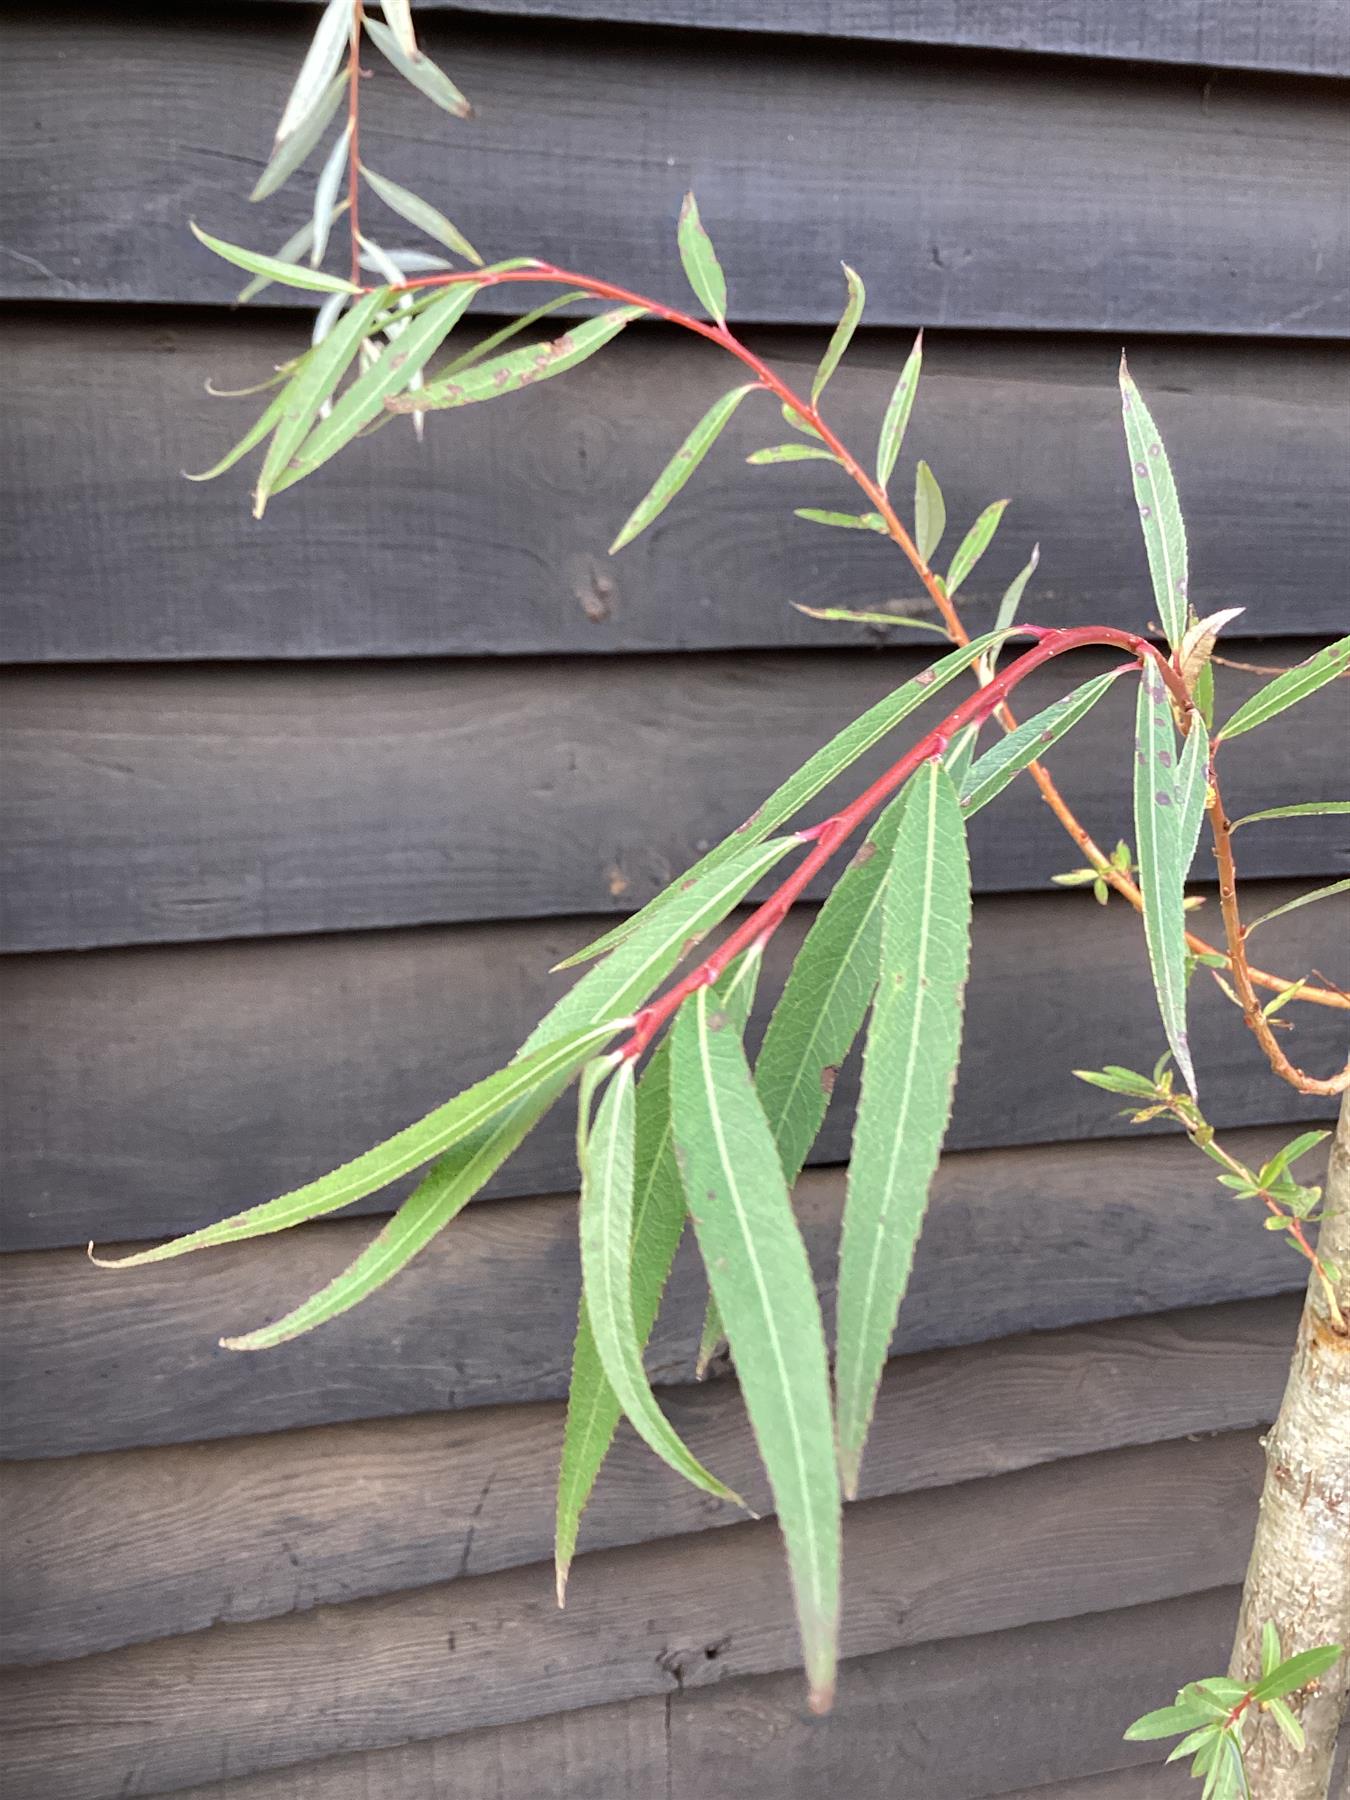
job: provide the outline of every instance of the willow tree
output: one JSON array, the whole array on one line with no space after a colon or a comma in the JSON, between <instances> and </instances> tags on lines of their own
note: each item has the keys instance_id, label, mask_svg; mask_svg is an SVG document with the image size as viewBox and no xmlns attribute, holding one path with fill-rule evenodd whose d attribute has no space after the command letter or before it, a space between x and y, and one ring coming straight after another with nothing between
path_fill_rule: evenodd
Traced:
<instances>
[{"instance_id":1,"label":"willow tree","mask_svg":"<svg viewBox=\"0 0 1350 1800\"><path fill-rule=\"evenodd\" d=\"M1191 980L1217 979L1278 1080L1328 1100L1350 1086L1350 1069L1322 1077L1299 1068L1282 1041L1285 1006L1348 1007L1340 989L1256 967L1238 896L1234 833L1221 785L1226 745L1266 725L1350 668L1350 638L1317 652L1225 715L1216 695L1214 644L1232 611L1200 617L1190 602L1187 540L1172 471L1157 427L1122 361L1123 435L1152 581L1133 630L1089 623L1051 631L1020 619L1036 551L1003 596L994 630L972 639L956 605L1009 504L991 503L945 554L947 507L932 469L916 464L908 524L893 494L924 355L921 335L878 410L875 447L850 449L830 423L826 391L864 311L864 282L847 266L845 308L805 394L746 346L728 321L727 281L691 195L678 216L677 247L698 311L523 255L487 266L444 212L364 163L360 143L361 57L371 49L445 112L468 117L468 101L417 44L407 0L384 0L382 20L354 0L328 0L252 198L263 200L322 152L308 223L271 256L196 234L251 277L241 299L278 283L320 294L310 348L273 372L270 401L206 480L262 445L254 513L389 420L498 401L574 369L643 317L689 332L736 366L735 383L690 429L663 472L617 530L617 554L675 500L739 408L757 410L769 440L749 462L806 464L826 493L851 483L857 509L797 508L809 526L886 537L924 590L930 617L818 609L820 617L937 631L947 651L820 748L737 829L658 896L563 964L589 967L503 1067L353 1161L283 1196L119 1263L123 1268L282 1230L345 1207L420 1169L422 1178L351 1267L281 1319L224 1342L256 1352L318 1327L385 1284L460 1211L574 1083L577 1089L582 1295L558 1491L556 1561L561 1604L582 1514L622 1416L686 1480L726 1501L738 1498L684 1445L652 1392L642 1359L678 1242L691 1223L711 1289L699 1365L726 1339L770 1486L791 1576L811 1706L828 1709L836 1676L842 1501L856 1495L876 1398L946 1128L960 1050L971 925L968 821L1019 777L1034 783L1082 859L1066 877L1139 912L1166 1051L1149 1073L1112 1066L1082 1078L1126 1100L1133 1119L1171 1118L1309 1267L1307 1300L1280 1418L1268 1441L1265 1491L1229 1674L1199 1679L1128 1731L1133 1738L1179 1736L1208 1797L1322 1800L1346 1688L1350 1601L1350 1135L1345 1106L1325 1196L1294 1170L1329 1134L1305 1131L1257 1170L1235 1157L1205 1119L1186 1033ZM823 1122L836 1070L862 1036L862 1076L838 1255L836 1332L828 1339L790 1193ZM1120 680L1136 688L1135 733L1119 750L1132 769L1134 844L1103 850L1040 760ZM799 896L851 849L775 1001L753 1066L743 1040L766 946ZM1011 702L1028 674L1088 646L1119 652L1118 663L1019 724ZM476 297L505 286L547 292L542 304L462 349L454 334ZM1205 828L1218 866L1222 941L1192 932L1184 884ZM820 818L811 805L873 746L914 734L882 774ZM548 313L586 312L549 341L532 334ZM1350 803L1308 803L1254 816L1350 811ZM771 877L769 897L737 911Z\"/></svg>"}]
</instances>

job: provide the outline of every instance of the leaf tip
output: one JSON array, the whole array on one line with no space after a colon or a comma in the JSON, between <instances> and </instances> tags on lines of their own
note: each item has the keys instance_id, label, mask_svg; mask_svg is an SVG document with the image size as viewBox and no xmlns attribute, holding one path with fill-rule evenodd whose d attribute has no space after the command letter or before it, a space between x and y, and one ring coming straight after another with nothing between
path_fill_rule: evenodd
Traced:
<instances>
[{"instance_id":1,"label":"leaf tip","mask_svg":"<svg viewBox=\"0 0 1350 1800\"><path fill-rule=\"evenodd\" d=\"M828 1715L833 1707L836 1688L835 1678L831 1675L827 1680L811 1682L808 1698L809 1710L816 1716Z\"/></svg>"}]
</instances>

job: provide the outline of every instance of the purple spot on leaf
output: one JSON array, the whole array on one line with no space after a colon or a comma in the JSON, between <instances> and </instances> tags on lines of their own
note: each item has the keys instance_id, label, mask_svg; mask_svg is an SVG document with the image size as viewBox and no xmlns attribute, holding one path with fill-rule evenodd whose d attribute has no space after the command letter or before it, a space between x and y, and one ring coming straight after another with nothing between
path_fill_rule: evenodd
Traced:
<instances>
[{"instance_id":1,"label":"purple spot on leaf","mask_svg":"<svg viewBox=\"0 0 1350 1800\"><path fill-rule=\"evenodd\" d=\"M1160 791L1155 794L1156 803L1160 806L1170 806L1172 802L1171 796L1165 792Z\"/></svg>"},{"instance_id":2,"label":"purple spot on leaf","mask_svg":"<svg viewBox=\"0 0 1350 1800\"><path fill-rule=\"evenodd\" d=\"M1147 473L1147 464L1141 461L1135 464L1135 471L1138 475L1143 476Z\"/></svg>"},{"instance_id":3,"label":"purple spot on leaf","mask_svg":"<svg viewBox=\"0 0 1350 1800\"><path fill-rule=\"evenodd\" d=\"M1157 753L1157 759L1162 765L1170 767L1173 761L1172 753L1164 748Z\"/></svg>"},{"instance_id":4,"label":"purple spot on leaf","mask_svg":"<svg viewBox=\"0 0 1350 1800\"><path fill-rule=\"evenodd\" d=\"M1149 519L1152 515L1151 508L1146 505L1141 505L1139 509L1141 518L1145 520Z\"/></svg>"}]
</instances>

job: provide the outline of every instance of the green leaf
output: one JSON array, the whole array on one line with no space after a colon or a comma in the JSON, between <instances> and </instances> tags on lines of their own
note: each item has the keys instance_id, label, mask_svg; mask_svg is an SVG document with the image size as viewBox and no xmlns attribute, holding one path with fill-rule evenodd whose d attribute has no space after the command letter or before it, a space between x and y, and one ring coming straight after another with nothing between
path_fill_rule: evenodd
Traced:
<instances>
[{"instance_id":1,"label":"green leaf","mask_svg":"<svg viewBox=\"0 0 1350 1800\"><path fill-rule=\"evenodd\" d=\"M1060 700L1021 723L975 762L961 783L961 803L967 818L974 815L1089 712L1123 671L1115 669L1089 680Z\"/></svg>"},{"instance_id":2,"label":"green leaf","mask_svg":"<svg viewBox=\"0 0 1350 1800\"><path fill-rule=\"evenodd\" d=\"M765 465L808 460L821 460L838 461L833 453L823 447L805 444L788 443L762 449L749 455L745 460L752 465Z\"/></svg>"},{"instance_id":3,"label":"green leaf","mask_svg":"<svg viewBox=\"0 0 1350 1800\"><path fill-rule=\"evenodd\" d=\"M347 90L348 82L345 72L339 72L330 82L328 88L321 93L311 111L286 138L278 140L268 162L249 196L249 201L260 201L278 190L312 153L328 128Z\"/></svg>"},{"instance_id":4,"label":"green leaf","mask_svg":"<svg viewBox=\"0 0 1350 1800\"><path fill-rule=\"evenodd\" d=\"M939 763L929 762L909 781L882 897L880 973L866 1047L841 1238L835 1358L839 1452L846 1496L856 1495L862 1454L901 1299L905 1291L950 1110L960 1046L963 998L969 958L970 882L964 823L956 791Z\"/></svg>"},{"instance_id":5,"label":"green leaf","mask_svg":"<svg viewBox=\"0 0 1350 1800\"><path fill-rule=\"evenodd\" d=\"M438 379L442 379L481 362L503 343L528 329L545 317L578 300L588 298L582 290L571 290L555 297L508 323L480 341L458 358L443 366L438 372Z\"/></svg>"},{"instance_id":6,"label":"green leaf","mask_svg":"<svg viewBox=\"0 0 1350 1800\"><path fill-rule=\"evenodd\" d=\"M663 892L637 912L556 966L563 969L608 951L665 906L678 889L726 860L744 845L760 842L796 813L929 698L957 678L992 645L1002 640L1000 634L991 632L946 655L879 702L833 737L770 795L740 827L703 856L674 886Z\"/></svg>"},{"instance_id":7,"label":"green leaf","mask_svg":"<svg viewBox=\"0 0 1350 1800\"><path fill-rule=\"evenodd\" d=\"M1283 1697L1304 1687L1330 1670L1344 1654L1344 1647L1338 1644L1330 1644L1307 1649L1288 1658L1260 1681L1252 1691L1254 1701L1259 1703Z\"/></svg>"},{"instance_id":8,"label":"green leaf","mask_svg":"<svg viewBox=\"0 0 1350 1800\"><path fill-rule=\"evenodd\" d=\"M1210 1721L1189 1733L1175 1746L1165 1760L1165 1764L1171 1764L1195 1753L1207 1745L1212 1737L1223 1730L1222 1722Z\"/></svg>"},{"instance_id":9,"label":"green leaf","mask_svg":"<svg viewBox=\"0 0 1350 1800\"><path fill-rule=\"evenodd\" d=\"M1339 815L1350 814L1350 801L1317 801L1274 808L1247 815L1233 822L1232 830L1254 822L1300 816Z\"/></svg>"},{"instance_id":10,"label":"green leaf","mask_svg":"<svg viewBox=\"0 0 1350 1800\"><path fill-rule=\"evenodd\" d=\"M675 1159L670 1100L670 1046L668 1038L659 1045L638 1085L636 1101L636 1179L633 1205L630 1280L634 1333L640 1348L646 1347L686 1220L684 1193ZM555 1563L558 1604L562 1605L582 1515L622 1415L620 1403L604 1373L583 1296L574 1351L558 1491L555 1536Z\"/></svg>"},{"instance_id":11,"label":"green leaf","mask_svg":"<svg viewBox=\"0 0 1350 1800\"><path fill-rule=\"evenodd\" d=\"M310 218L282 244L275 253L274 260L292 264L310 249L313 239L313 220ZM250 280L235 296L235 304L245 304L271 285L271 277L264 275L259 275ZM344 198L333 211L335 219L348 210L348 201Z\"/></svg>"},{"instance_id":12,"label":"green leaf","mask_svg":"<svg viewBox=\"0 0 1350 1800\"><path fill-rule=\"evenodd\" d=\"M516 1102L547 1087L558 1076L569 1078L621 1027L621 1017L552 1035L546 1043L472 1086L401 1131L324 1176L275 1199L160 1246L112 1260L105 1266L128 1267L165 1260L196 1250L276 1232L339 1209L382 1188L461 1143Z\"/></svg>"},{"instance_id":13,"label":"green leaf","mask_svg":"<svg viewBox=\"0 0 1350 1800\"><path fill-rule=\"evenodd\" d=\"M677 230L678 247L686 277L697 298L717 324L725 326L727 291L725 278L709 237L701 221L693 192L686 194L680 211Z\"/></svg>"},{"instance_id":14,"label":"green leaf","mask_svg":"<svg viewBox=\"0 0 1350 1800\"><path fill-rule=\"evenodd\" d=\"M1208 744L1202 723L1194 717L1179 763L1168 691L1155 669L1149 664L1141 671L1137 706L1134 784L1134 816L1146 939L1161 1019L1176 1063L1193 1097L1197 1091L1186 1026L1186 966L1184 884L1197 846L1207 774Z\"/></svg>"},{"instance_id":15,"label":"green leaf","mask_svg":"<svg viewBox=\"0 0 1350 1800\"><path fill-rule=\"evenodd\" d=\"M627 1417L653 1452L691 1484L722 1499L738 1502L738 1497L699 1463L661 1413L642 1365L642 1348L633 1317L631 1266L636 1138L635 1082L631 1060L620 1064L607 1085L595 1118L583 1180L579 1225L584 1291L589 1322L605 1374Z\"/></svg>"},{"instance_id":16,"label":"green leaf","mask_svg":"<svg viewBox=\"0 0 1350 1800\"><path fill-rule=\"evenodd\" d=\"M755 1067L755 1085L771 1125L784 1175L790 1187L796 1181L822 1125L836 1076L857 1035L876 986L881 934L881 895L905 801L903 794L886 809L822 906L797 955L769 1023Z\"/></svg>"},{"instance_id":17,"label":"green leaf","mask_svg":"<svg viewBox=\"0 0 1350 1800\"><path fill-rule=\"evenodd\" d=\"M1282 1659L1281 1637L1277 1625L1273 1620L1267 1619L1262 1626L1260 1672L1262 1677L1270 1675Z\"/></svg>"},{"instance_id":18,"label":"green leaf","mask_svg":"<svg viewBox=\"0 0 1350 1800\"><path fill-rule=\"evenodd\" d=\"M661 908L634 917L631 932L565 994L533 1031L522 1048L527 1053L558 1035L638 1008L701 938L718 925L752 888L798 841L783 837L764 843L757 840L735 846L733 853L710 866L698 865L666 891Z\"/></svg>"},{"instance_id":19,"label":"green leaf","mask_svg":"<svg viewBox=\"0 0 1350 1800\"><path fill-rule=\"evenodd\" d=\"M879 513L871 512L856 514L813 508L794 508L794 516L809 522L845 529L873 531L886 536L887 526Z\"/></svg>"},{"instance_id":20,"label":"green leaf","mask_svg":"<svg viewBox=\"0 0 1350 1800\"><path fill-rule=\"evenodd\" d=\"M783 402L781 406L781 415L785 423L806 436L820 440L820 433L816 427L796 406Z\"/></svg>"},{"instance_id":21,"label":"green leaf","mask_svg":"<svg viewBox=\"0 0 1350 1800\"><path fill-rule=\"evenodd\" d=\"M275 139L280 144L302 129L332 81L350 37L352 13L350 0L330 0L321 16L283 110Z\"/></svg>"},{"instance_id":22,"label":"green leaf","mask_svg":"<svg viewBox=\"0 0 1350 1800\"><path fill-rule=\"evenodd\" d=\"M1212 1712L1193 1701L1179 1699L1176 1704L1147 1713L1133 1722L1122 1735L1126 1741L1153 1741L1186 1732L1213 1719Z\"/></svg>"},{"instance_id":23,"label":"green leaf","mask_svg":"<svg viewBox=\"0 0 1350 1800\"><path fill-rule=\"evenodd\" d=\"M972 765L975 746L983 723L977 722L961 731L943 754L942 761L949 778L959 793Z\"/></svg>"},{"instance_id":24,"label":"green leaf","mask_svg":"<svg viewBox=\"0 0 1350 1800\"><path fill-rule=\"evenodd\" d=\"M1264 1704L1281 1732L1296 1751L1303 1751L1306 1747L1306 1736L1300 1722L1282 1699L1272 1698Z\"/></svg>"},{"instance_id":25,"label":"green leaf","mask_svg":"<svg viewBox=\"0 0 1350 1800\"><path fill-rule=\"evenodd\" d=\"M404 78L441 108L455 116L465 118L472 116L473 107L451 80L421 51L414 59L405 53L393 31L367 13L364 17L365 29L385 57Z\"/></svg>"},{"instance_id":26,"label":"green leaf","mask_svg":"<svg viewBox=\"0 0 1350 1800\"><path fill-rule=\"evenodd\" d=\"M1184 637L1189 610L1187 540L1173 475L1161 437L1122 356L1119 377L1126 444L1159 618L1170 647L1177 648Z\"/></svg>"},{"instance_id":27,"label":"green leaf","mask_svg":"<svg viewBox=\"0 0 1350 1800\"><path fill-rule=\"evenodd\" d=\"M1265 722L1314 693L1329 682L1350 672L1350 636L1346 636L1329 645L1301 663L1279 675L1252 695L1229 719L1218 734L1219 740L1226 741Z\"/></svg>"},{"instance_id":28,"label":"green leaf","mask_svg":"<svg viewBox=\"0 0 1350 1800\"><path fill-rule=\"evenodd\" d=\"M947 596L953 596L976 565L992 540L1003 514L1010 502L1005 499L994 502L982 512L963 540L952 559L946 579Z\"/></svg>"},{"instance_id":29,"label":"green leaf","mask_svg":"<svg viewBox=\"0 0 1350 1800\"><path fill-rule=\"evenodd\" d=\"M945 503L939 486L928 464L920 459L916 469L915 502L915 543L925 564L929 562L944 533L946 520Z\"/></svg>"},{"instance_id":30,"label":"green leaf","mask_svg":"<svg viewBox=\"0 0 1350 1800\"><path fill-rule=\"evenodd\" d=\"M1133 1071L1117 1066L1108 1065L1102 1071L1072 1070L1073 1075L1084 1082L1108 1091L1139 1098L1152 1099L1156 1097L1156 1083Z\"/></svg>"},{"instance_id":31,"label":"green leaf","mask_svg":"<svg viewBox=\"0 0 1350 1800\"><path fill-rule=\"evenodd\" d=\"M410 191L362 163L361 172L370 187L391 210L433 239L475 264L482 265L482 257L452 222L434 206Z\"/></svg>"},{"instance_id":32,"label":"green leaf","mask_svg":"<svg viewBox=\"0 0 1350 1800\"><path fill-rule=\"evenodd\" d=\"M550 343L528 345L494 358L448 378L435 380L420 393L404 395L390 403L390 410L404 412L448 409L491 400L569 371L593 355L646 309L628 305L581 322Z\"/></svg>"},{"instance_id":33,"label":"green leaf","mask_svg":"<svg viewBox=\"0 0 1350 1800\"><path fill-rule=\"evenodd\" d=\"M861 317L865 303L865 289L862 280L846 262L843 267L848 290L848 298L842 315L814 376L811 392L811 405L816 405L823 390L838 366L849 345Z\"/></svg>"},{"instance_id":34,"label":"green leaf","mask_svg":"<svg viewBox=\"0 0 1350 1800\"><path fill-rule=\"evenodd\" d=\"M280 1321L241 1337L221 1339L222 1348L240 1351L263 1350L297 1337L348 1310L389 1281L455 1217L506 1160L561 1094L571 1076L562 1076L523 1098L441 1158L402 1204L373 1241L345 1271Z\"/></svg>"},{"instance_id":35,"label":"green leaf","mask_svg":"<svg viewBox=\"0 0 1350 1800\"><path fill-rule=\"evenodd\" d=\"M1350 878L1345 878L1311 891L1268 911L1246 925L1246 935L1250 934L1257 926L1309 904L1350 891Z\"/></svg>"},{"instance_id":36,"label":"green leaf","mask_svg":"<svg viewBox=\"0 0 1350 1800\"><path fill-rule=\"evenodd\" d=\"M913 406L922 365L923 330L918 334L891 396L880 430L877 455L877 479L883 489L887 488L898 458Z\"/></svg>"},{"instance_id":37,"label":"green leaf","mask_svg":"<svg viewBox=\"0 0 1350 1800\"><path fill-rule=\"evenodd\" d=\"M449 334L477 292L470 282L450 289L400 329L397 345L391 347L346 389L327 418L317 422L273 487L276 494L316 471L384 411L386 399L404 389Z\"/></svg>"},{"instance_id":38,"label":"green leaf","mask_svg":"<svg viewBox=\"0 0 1350 1800\"><path fill-rule=\"evenodd\" d=\"M254 250L242 250L238 244L228 244L200 229L189 219L193 236L218 256L242 269L248 269L253 275L265 275L268 281L281 281L288 287L309 288L319 294L358 294L362 291L354 282L346 281L339 275L328 275L321 269L308 269L299 263L283 262L277 256L261 256Z\"/></svg>"},{"instance_id":39,"label":"green leaf","mask_svg":"<svg viewBox=\"0 0 1350 1800\"><path fill-rule=\"evenodd\" d=\"M382 0L382 8L387 22L404 54L411 59L418 59L422 54L417 45L411 13L410 0Z\"/></svg>"},{"instance_id":40,"label":"green leaf","mask_svg":"<svg viewBox=\"0 0 1350 1800\"><path fill-rule=\"evenodd\" d=\"M268 496L312 426L324 401L329 398L354 357L376 314L387 299L387 289L381 289L361 298L316 346L280 397L281 414L256 486L253 512L254 518L262 518Z\"/></svg>"},{"instance_id":41,"label":"green leaf","mask_svg":"<svg viewBox=\"0 0 1350 1800\"><path fill-rule=\"evenodd\" d=\"M183 472L186 479L197 482L214 479L234 465L264 438L274 425L278 424L287 405L288 385L271 402L250 428L220 460L208 470L200 473ZM293 380L299 375L314 352L310 351L296 362Z\"/></svg>"},{"instance_id":42,"label":"green leaf","mask_svg":"<svg viewBox=\"0 0 1350 1800\"><path fill-rule=\"evenodd\" d=\"M703 1260L727 1330L741 1391L769 1481L786 1546L812 1706L826 1711L833 1694L837 1654L841 1514L824 1332L814 1282L767 1120L755 1092L738 1035L703 988L681 1008L672 1031L672 1085L677 1156Z\"/></svg>"},{"instance_id":43,"label":"green leaf","mask_svg":"<svg viewBox=\"0 0 1350 1800\"><path fill-rule=\"evenodd\" d=\"M849 623L890 628L901 627L932 632L945 638L947 634L944 627L933 622L898 614L863 612L834 607L818 608L794 602L794 608L806 616L823 621Z\"/></svg>"},{"instance_id":44,"label":"green leaf","mask_svg":"<svg viewBox=\"0 0 1350 1800\"><path fill-rule=\"evenodd\" d=\"M633 511L608 549L612 556L649 526L683 487L709 450L743 399L760 384L750 383L730 391L715 402L693 428L648 492Z\"/></svg>"},{"instance_id":45,"label":"green leaf","mask_svg":"<svg viewBox=\"0 0 1350 1800\"><path fill-rule=\"evenodd\" d=\"M1262 1187L1268 1187L1280 1179L1292 1163L1298 1160L1331 1136L1329 1130L1313 1130L1300 1134L1265 1163L1259 1173L1259 1182ZM1271 1672L1263 1668L1263 1673Z\"/></svg>"}]
</instances>

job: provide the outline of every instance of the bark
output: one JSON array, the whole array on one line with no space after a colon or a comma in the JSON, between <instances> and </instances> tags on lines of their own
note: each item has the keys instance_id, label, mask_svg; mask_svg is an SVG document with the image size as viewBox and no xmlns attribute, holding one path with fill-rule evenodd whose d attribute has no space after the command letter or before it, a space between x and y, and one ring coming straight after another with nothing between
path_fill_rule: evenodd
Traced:
<instances>
[{"instance_id":1,"label":"bark","mask_svg":"<svg viewBox=\"0 0 1350 1800\"><path fill-rule=\"evenodd\" d=\"M1270 1618L1279 1626L1284 1655L1332 1641L1350 1646L1350 1336L1335 1329L1324 1291L1315 1275L1310 1281L1288 1382L1277 1420L1265 1443L1267 1466L1254 1546L1247 1574L1229 1674L1251 1683L1259 1676L1261 1625ZM1248 1732L1248 1768L1254 1800L1327 1800L1339 1724L1350 1687L1349 1654L1325 1677L1288 1700L1306 1732L1307 1748L1301 1754L1290 1746L1267 1715L1260 1715ZM1344 1097L1330 1159L1319 1242L1320 1254L1338 1266L1337 1300L1343 1316L1350 1319L1350 1097Z\"/></svg>"}]
</instances>

